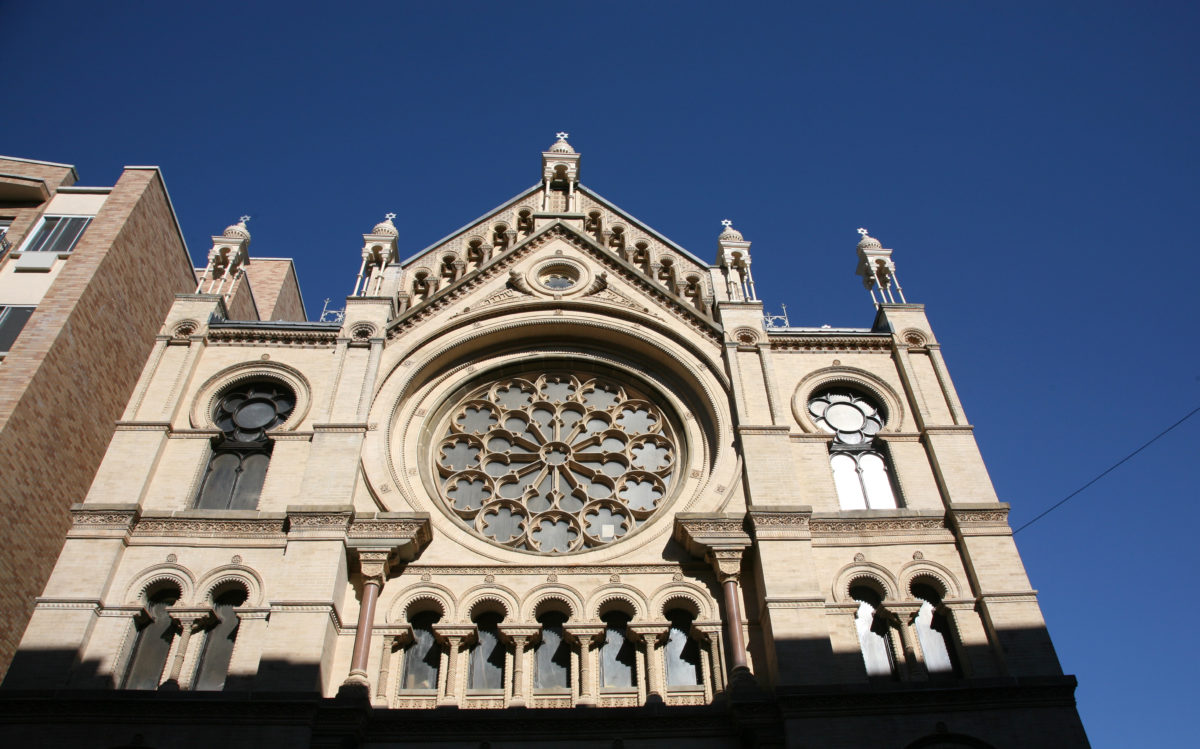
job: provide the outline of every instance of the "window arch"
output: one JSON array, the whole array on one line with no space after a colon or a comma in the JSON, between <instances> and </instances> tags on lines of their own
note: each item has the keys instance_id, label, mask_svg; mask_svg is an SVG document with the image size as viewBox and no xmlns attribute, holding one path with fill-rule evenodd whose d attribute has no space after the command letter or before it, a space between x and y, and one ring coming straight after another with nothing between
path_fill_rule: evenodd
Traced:
<instances>
[{"instance_id":1,"label":"window arch","mask_svg":"<svg viewBox=\"0 0 1200 749\"><path fill-rule=\"evenodd\" d=\"M864 584L853 584L850 589L851 598L859 603L855 616L855 623L867 676L872 679L881 678L893 679L898 678L892 628L882 604L882 597L871 587Z\"/></svg>"},{"instance_id":2,"label":"window arch","mask_svg":"<svg viewBox=\"0 0 1200 749\"><path fill-rule=\"evenodd\" d=\"M914 624L926 668L931 677L951 677L961 674L954 645L952 621L949 614L942 606L942 596L934 586L925 581L914 581L910 589L914 597L922 602L914 621Z\"/></svg>"},{"instance_id":3,"label":"window arch","mask_svg":"<svg viewBox=\"0 0 1200 749\"><path fill-rule=\"evenodd\" d=\"M476 642L470 653L468 679L468 690L503 690L504 684L505 649L501 640L498 626L503 617L500 613L489 611L479 615L475 620L476 628Z\"/></svg>"},{"instance_id":4,"label":"window arch","mask_svg":"<svg viewBox=\"0 0 1200 749\"><path fill-rule=\"evenodd\" d=\"M413 615L410 620L413 635L413 639L405 651L403 670L401 677L401 690L437 690L438 684L442 649L434 634L433 625L441 619L441 614L435 611L427 610Z\"/></svg>"},{"instance_id":5,"label":"window arch","mask_svg":"<svg viewBox=\"0 0 1200 749\"><path fill-rule=\"evenodd\" d=\"M213 411L213 423L223 433L212 440L212 450L194 505L198 509L255 509L264 483L273 445L266 432L285 422L295 407L296 397L290 387L273 380L257 380L240 384L220 398Z\"/></svg>"},{"instance_id":6,"label":"window arch","mask_svg":"<svg viewBox=\"0 0 1200 749\"><path fill-rule=\"evenodd\" d=\"M540 638L535 650L534 687L538 690L565 690L571 687L571 648L567 641L564 626L568 618L566 614L556 610L549 610L537 618L541 626Z\"/></svg>"},{"instance_id":7,"label":"window arch","mask_svg":"<svg viewBox=\"0 0 1200 749\"><path fill-rule=\"evenodd\" d=\"M670 624L663 649L667 687L680 686L697 686L702 684L701 650L698 642L691 637L691 629L694 618L693 613L679 607L665 612Z\"/></svg>"},{"instance_id":8,"label":"window arch","mask_svg":"<svg viewBox=\"0 0 1200 749\"><path fill-rule=\"evenodd\" d=\"M180 599L181 591L174 583L163 583L148 591L144 608L135 619L137 635L122 684L124 689L157 689L163 674L174 638L181 632L179 624L170 615L167 609Z\"/></svg>"},{"instance_id":9,"label":"window arch","mask_svg":"<svg viewBox=\"0 0 1200 749\"><path fill-rule=\"evenodd\" d=\"M830 463L841 509L894 509L899 505L885 444L875 437L887 421L886 411L871 398L848 388L836 387L819 391L809 401L808 408L813 421L822 430L835 436L830 446Z\"/></svg>"},{"instance_id":10,"label":"window arch","mask_svg":"<svg viewBox=\"0 0 1200 749\"><path fill-rule=\"evenodd\" d=\"M245 603L248 597L247 589L235 582L214 593L212 597L213 607L192 688L199 691L218 691L224 689L235 643L240 627L240 619L235 609Z\"/></svg>"}]
</instances>

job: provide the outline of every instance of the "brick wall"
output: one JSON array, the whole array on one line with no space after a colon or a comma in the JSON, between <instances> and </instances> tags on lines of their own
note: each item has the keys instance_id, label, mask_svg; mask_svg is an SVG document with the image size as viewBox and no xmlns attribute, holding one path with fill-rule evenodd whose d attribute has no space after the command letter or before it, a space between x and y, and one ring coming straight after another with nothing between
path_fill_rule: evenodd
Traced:
<instances>
[{"instance_id":1,"label":"brick wall","mask_svg":"<svg viewBox=\"0 0 1200 749\"><path fill-rule=\"evenodd\" d=\"M194 291L196 281L157 170L126 170L0 368L0 550L0 673L6 670L33 606L51 571L69 525L68 506L82 500L107 447L114 425L131 393L174 294Z\"/></svg>"},{"instance_id":2,"label":"brick wall","mask_svg":"<svg viewBox=\"0 0 1200 749\"><path fill-rule=\"evenodd\" d=\"M302 321L307 319L292 262L286 259L256 259L252 258L247 270L260 318L266 320Z\"/></svg>"}]
</instances>

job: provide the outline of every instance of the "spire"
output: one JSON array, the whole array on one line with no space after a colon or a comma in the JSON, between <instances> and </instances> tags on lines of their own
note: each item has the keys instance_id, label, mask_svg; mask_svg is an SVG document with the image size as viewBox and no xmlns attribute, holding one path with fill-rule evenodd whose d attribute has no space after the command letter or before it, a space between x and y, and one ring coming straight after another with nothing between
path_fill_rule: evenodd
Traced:
<instances>
[{"instance_id":1,"label":"spire","mask_svg":"<svg viewBox=\"0 0 1200 749\"><path fill-rule=\"evenodd\" d=\"M856 273L863 278L864 287L868 289L875 304L895 304L897 294L901 303L907 303L897 277L895 265L892 259L892 250L883 248L878 240L870 236L866 228L858 228L861 238L857 245L858 265ZM879 289L879 299L876 298L876 289Z\"/></svg>"},{"instance_id":2,"label":"spire","mask_svg":"<svg viewBox=\"0 0 1200 749\"><path fill-rule=\"evenodd\" d=\"M384 220L376 224L369 233L363 235L362 262L352 296L366 296L380 295L385 267L398 262L398 230L393 221L397 214L390 212L385 215Z\"/></svg>"},{"instance_id":3,"label":"spire","mask_svg":"<svg viewBox=\"0 0 1200 749\"><path fill-rule=\"evenodd\" d=\"M751 242L745 240L742 234L732 226L732 220L726 219L720 222L724 228L718 239L719 247L719 262L726 278L728 299L735 302L758 302L750 269L751 262L750 251Z\"/></svg>"},{"instance_id":4,"label":"spire","mask_svg":"<svg viewBox=\"0 0 1200 749\"><path fill-rule=\"evenodd\" d=\"M548 150L542 153L542 168L543 192L542 211L549 213L574 213L578 211L576 191L579 184L580 156L567 141L569 132L557 132L557 139Z\"/></svg>"},{"instance_id":5,"label":"spire","mask_svg":"<svg viewBox=\"0 0 1200 749\"><path fill-rule=\"evenodd\" d=\"M252 237L245 223L252 218L248 215L242 215L236 224L228 226L221 235L212 237L213 245L208 255L208 261L197 288L197 293L219 294L232 292L244 266L249 264L248 248Z\"/></svg>"}]
</instances>

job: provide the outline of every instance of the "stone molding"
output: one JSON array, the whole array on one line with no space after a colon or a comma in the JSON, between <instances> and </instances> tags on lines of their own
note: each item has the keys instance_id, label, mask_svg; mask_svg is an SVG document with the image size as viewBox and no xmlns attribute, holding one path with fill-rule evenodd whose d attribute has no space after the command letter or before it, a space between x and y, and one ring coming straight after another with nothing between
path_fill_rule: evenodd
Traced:
<instances>
[{"instance_id":1,"label":"stone molding","mask_svg":"<svg viewBox=\"0 0 1200 749\"><path fill-rule=\"evenodd\" d=\"M946 519L943 515L931 516L897 516L890 512L882 516L832 517L824 514L813 517L810 524L812 535L816 537L845 535L847 534L868 535L893 534L899 532L917 532L940 531L947 529Z\"/></svg>"},{"instance_id":2,"label":"stone molding","mask_svg":"<svg viewBox=\"0 0 1200 749\"><path fill-rule=\"evenodd\" d=\"M766 509L750 509L749 516L755 539L771 539L802 540L811 538L810 528L812 511L809 506L791 506Z\"/></svg>"},{"instance_id":3,"label":"stone molding","mask_svg":"<svg viewBox=\"0 0 1200 749\"><path fill-rule=\"evenodd\" d=\"M207 331L205 338L208 343L216 345L237 345L248 346L261 345L284 346L296 346L308 348L322 348L335 346L341 330L291 330L263 326L259 327L216 328L210 327Z\"/></svg>"},{"instance_id":4,"label":"stone molding","mask_svg":"<svg viewBox=\"0 0 1200 749\"><path fill-rule=\"evenodd\" d=\"M865 333L857 335L841 335L837 336L813 335L779 334L768 331L768 340L772 351L829 352L867 351L882 353L890 353L892 349L892 337L888 334Z\"/></svg>"},{"instance_id":5,"label":"stone molding","mask_svg":"<svg viewBox=\"0 0 1200 749\"><path fill-rule=\"evenodd\" d=\"M412 564L405 567L405 574L458 575L483 576L488 575L524 575L529 574L582 575L669 574L679 572L696 572L699 568L708 569L703 565L653 564L633 565L543 566L526 565L466 566L427 566Z\"/></svg>"}]
</instances>

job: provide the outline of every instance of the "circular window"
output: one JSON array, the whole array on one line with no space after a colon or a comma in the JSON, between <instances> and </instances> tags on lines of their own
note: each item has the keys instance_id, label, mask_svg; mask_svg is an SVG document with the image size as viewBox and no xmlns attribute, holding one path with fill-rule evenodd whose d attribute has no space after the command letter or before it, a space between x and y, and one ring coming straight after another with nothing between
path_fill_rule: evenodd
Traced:
<instances>
[{"instance_id":1,"label":"circular window","mask_svg":"<svg viewBox=\"0 0 1200 749\"><path fill-rule=\"evenodd\" d=\"M214 409L213 420L218 429L225 433L227 438L239 442L255 442L265 439L265 432L287 420L295 405L295 397L289 388L271 381L258 381L240 385L223 396Z\"/></svg>"},{"instance_id":2,"label":"circular window","mask_svg":"<svg viewBox=\"0 0 1200 749\"><path fill-rule=\"evenodd\" d=\"M581 276L580 270L575 266L562 263L555 263L539 269L536 276L538 283L546 289L556 292L566 291L572 289L579 283Z\"/></svg>"},{"instance_id":3,"label":"circular window","mask_svg":"<svg viewBox=\"0 0 1200 749\"><path fill-rule=\"evenodd\" d=\"M432 456L438 491L448 510L465 526L491 542L514 549L559 555L612 543L635 531L663 505L671 492L681 460L675 427L644 391L629 383L607 376L588 376L577 372L553 371L543 374L500 378L472 388L450 408Z\"/></svg>"},{"instance_id":4,"label":"circular window","mask_svg":"<svg viewBox=\"0 0 1200 749\"><path fill-rule=\"evenodd\" d=\"M873 436L881 430L886 419L886 413L871 401L858 393L847 389L838 389L821 392L809 401L809 410L817 426L827 432L835 434L838 442L851 445L870 441Z\"/></svg>"}]
</instances>

